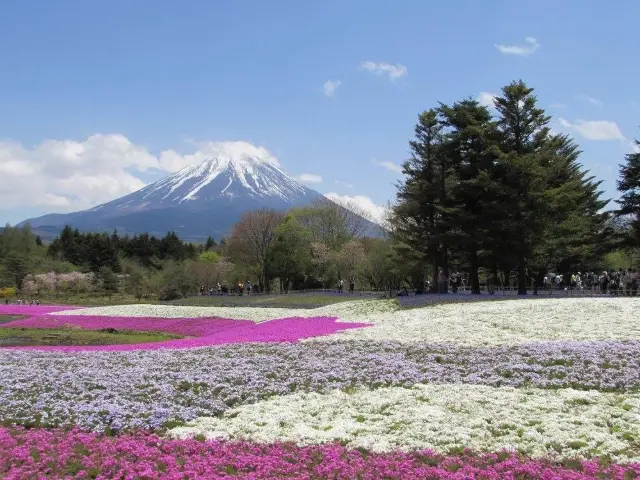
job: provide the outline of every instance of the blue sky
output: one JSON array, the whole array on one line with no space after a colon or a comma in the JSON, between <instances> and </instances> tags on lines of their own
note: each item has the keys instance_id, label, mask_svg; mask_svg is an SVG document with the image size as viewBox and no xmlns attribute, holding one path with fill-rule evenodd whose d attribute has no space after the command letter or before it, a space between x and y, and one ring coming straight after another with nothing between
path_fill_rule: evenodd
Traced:
<instances>
[{"instance_id":1,"label":"blue sky","mask_svg":"<svg viewBox=\"0 0 640 480\"><path fill-rule=\"evenodd\" d=\"M360 0L312 2L286 1L125 1L4 1L0 3L0 220L12 223L44 212L77 210L113 198L167 174L153 166L164 150L177 155L193 154L209 142L244 141L267 148L292 175L314 175L312 188L381 205L393 198L399 174L393 169L408 156L408 143L419 111L467 96L487 98L512 80L521 78L536 89L541 105L554 116L553 129L573 133L584 152L582 162L602 181L609 197L614 197L617 168L634 137L640 137L640 102L637 27L640 3L628 0L611 3L591 1L453 1L449 2Z\"/></svg>"}]
</instances>

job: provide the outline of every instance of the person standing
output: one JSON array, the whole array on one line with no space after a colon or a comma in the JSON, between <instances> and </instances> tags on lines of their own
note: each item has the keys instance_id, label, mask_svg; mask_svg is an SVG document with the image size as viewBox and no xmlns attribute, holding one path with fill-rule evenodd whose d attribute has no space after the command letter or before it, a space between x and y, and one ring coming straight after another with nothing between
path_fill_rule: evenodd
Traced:
<instances>
[{"instance_id":1,"label":"person standing","mask_svg":"<svg viewBox=\"0 0 640 480\"><path fill-rule=\"evenodd\" d=\"M438 279L438 293L445 293L447 290L447 284L448 280L447 277L442 269L439 270Z\"/></svg>"}]
</instances>

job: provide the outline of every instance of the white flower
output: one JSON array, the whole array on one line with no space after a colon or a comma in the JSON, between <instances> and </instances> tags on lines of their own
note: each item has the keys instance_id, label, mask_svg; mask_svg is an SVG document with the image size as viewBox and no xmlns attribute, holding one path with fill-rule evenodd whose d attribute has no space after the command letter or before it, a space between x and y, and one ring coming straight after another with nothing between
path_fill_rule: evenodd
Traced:
<instances>
[{"instance_id":1,"label":"white flower","mask_svg":"<svg viewBox=\"0 0 640 480\"><path fill-rule=\"evenodd\" d=\"M390 300L368 300L345 302L314 309L258 308L252 307L205 307L158 305L132 305L91 308L58 312L51 315L80 315L181 318L215 317L250 320L256 322L289 317L337 317L343 322L373 323L373 327L343 331L336 334L310 339L305 341L327 341L355 339L364 340L391 340L405 342L455 343L465 345L483 345L514 344L553 340L592 340L640 338L640 298L551 298L545 299L511 300L450 304L411 309L400 309Z\"/></svg>"},{"instance_id":2,"label":"white flower","mask_svg":"<svg viewBox=\"0 0 640 480\"><path fill-rule=\"evenodd\" d=\"M640 394L615 394L590 391L501 388L469 385L419 385L412 388L386 388L375 390L358 390L354 393L336 391L326 394L308 393L276 397L259 403L231 409L220 418L200 418L186 426L173 429L168 435L182 439L199 433L211 438L245 439L258 442L291 441L301 445L338 441L348 442L350 448L362 447L376 451L431 449L445 453L455 446L485 451L512 449L534 457L543 457L547 455L576 456L610 455L617 462L640 461L634 442L640 435L640 427L635 414L640 408Z\"/></svg>"}]
</instances>

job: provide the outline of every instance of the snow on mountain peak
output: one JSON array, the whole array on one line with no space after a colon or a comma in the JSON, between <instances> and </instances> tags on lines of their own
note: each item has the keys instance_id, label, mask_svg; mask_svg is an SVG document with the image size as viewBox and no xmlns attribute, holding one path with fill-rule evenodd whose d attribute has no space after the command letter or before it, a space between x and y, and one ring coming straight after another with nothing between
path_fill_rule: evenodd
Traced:
<instances>
[{"instance_id":1,"label":"snow on mountain peak","mask_svg":"<svg viewBox=\"0 0 640 480\"><path fill-rule=\"evenodd\" d=\"M232 198L245 197L278 199L282 201L291 201L315 194L303 184L281 169L277 160L273 156L254 155L250 153L262 153L258 147L255 152L249 152L245 149L226 149L224 153L204 160L197 164L185 167L166 178L147 186L140 191L140 195L133 194L134 199L128 197L126 203L121 202L118 208L139 208L141 203L159 205L207 202L214 199L223 197Z\"/></svg>"}]
</instances>

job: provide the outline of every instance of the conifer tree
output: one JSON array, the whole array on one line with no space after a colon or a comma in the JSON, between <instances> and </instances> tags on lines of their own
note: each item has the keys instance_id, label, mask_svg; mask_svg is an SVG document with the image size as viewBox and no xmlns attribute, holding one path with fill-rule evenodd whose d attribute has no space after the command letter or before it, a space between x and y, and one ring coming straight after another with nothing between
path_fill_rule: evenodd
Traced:
<instances>
[{"instance_id":1,"label":"conifer tree","mask_svg":"<svg viewBox=\"0 0 640 480\"><path fill-rule=\"evenodd\" d=\"M635 144L637 152L625 155L625 164L621 165L619 172L620 177L617 183L617 188L622 194L619 200L616 201L620 207L615 214L620 217L629 217L630 223L629 234L627 238L627 244L632 247L636 248L640 247L640 141L636 140Z\"/></svg>"},{"instance_id":2,"label":"conifer tree","mask_svg":"<svg viewBox=\"0 0 640 480\"><path fill-rule=\"evenodd\" d=\"M470 284L472 293L480 293L479 275L480 253L491 239L488 237L490 224L496 220L496 212L492 205L497 197L496 191L498 187L494 179L494 168L498 154L496 146L498 137L496 126L488 109L472 99L466 99L451 106L443 105L439 108L443 124L447 130L443 150L452 167L452 178L455 179L451 188L449 206L444 210L449 228L450 245L466 262L469 268Z\"/></svg>"},{"instance_id":3,"label":"conifer tree","mask_svg":"<svg viewBox=\"0 0 640 480\"><path fill-rule=\"evenodd\" d=\"M447 168L442 149L442 125L438 117L438 110L432 109L420 114L414 131L415 137L410 143L412 157L403 164L403 172L406 177L404 182L398 184L397 202L393 209L391 221L395 237L428 260L432 264L433 286L437 285L438 270L442 268L446 271L446 241L447 229L443 214L446 198L446 186Z\"/></svg>"}]
</instances>

